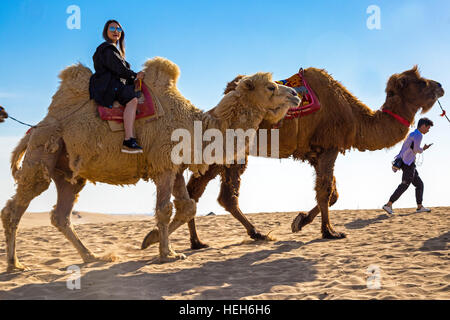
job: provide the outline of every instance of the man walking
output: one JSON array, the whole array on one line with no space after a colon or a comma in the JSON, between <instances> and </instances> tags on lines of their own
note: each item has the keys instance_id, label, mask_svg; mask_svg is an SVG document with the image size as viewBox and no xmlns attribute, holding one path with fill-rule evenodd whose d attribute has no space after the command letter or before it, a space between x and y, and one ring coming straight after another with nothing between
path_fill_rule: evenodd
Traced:
<instances>
[{"instance_id":1,"label":"man walking","mask_svg":"<svg viewBox=\"0 0 450 320\"><path fill-rule=\"evenodd\" d=\"M401 168L403 172L402 177L402 183L397 188L390 198L387 204L382 207L388 214L393 214L392 204L399 199L402 194L406 191L411 183L415 186L416 190L415 191L417 206L416 212L430 212L432 211L422 205L424 185L416 169L415 160L416 154L428 149L433 144L425 144L423 148L420 147L423 135L428 132L433 123L429 118L421 118L418 123L417 129L411 133L409 135L403 144L400 152L395 158L401 158L403 162Z\"/></svg>"}]
</instances>

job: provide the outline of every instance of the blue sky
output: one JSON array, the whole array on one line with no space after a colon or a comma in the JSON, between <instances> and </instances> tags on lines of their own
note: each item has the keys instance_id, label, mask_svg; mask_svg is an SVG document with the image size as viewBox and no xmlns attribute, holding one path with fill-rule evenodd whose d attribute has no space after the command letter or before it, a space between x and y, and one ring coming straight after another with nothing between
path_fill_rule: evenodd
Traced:
<instances>
[{"instance_id":1,"label":"blue sky","mask_svg":"<svg viewBox=\"0 0 450 320\"><path fill-rule=\"evenodd\" d=\"M179 90L199 108L207 111L219 101L226 83L237 75L265 71L273 72L275 80L287 78L300 68L312 66L326 69L372 109L378 109L385 99L384 88L389 76L418 64L424 76L441 82L446 90L450 87L450 2L445 0L417 1L287 1L279 2L262 0L196 1L51 1L3 1L0 13L0 38L3 44L0 53L0 105L5 106L11 115L29 123L36 123L45 116L50 101L58 86L58 73L67 66L79 61L92 69L92 54L102 41L101 31L106 19L114 18L120 21L126 33L127 59L136 72L149 57L166 56L181 68ZM308 165L288 160L253 159L243 178L241 205L246 212L294 210L307 209L314 204L313 171ZM392 150L361 153L354 151L338 158L336 170L341 197L335 209L381 207L399 182L400 177L390 172L389 161L401 146L397 145ZM425 205L450 205L447 183L450 179L449 169L436 167L434 163L446 163L450 158L450 124L440 117L440 111L436 105L427 115L436 123L423 142L434 142L433 147L426 152L420 172L425 184ZM76 208L80 210L107 212L153 212L153 186L150 182L131 187L88 186L82 193ZM0 157L0 206L13 194L14 188L9 172L9 153L26 128L9 120L0 126L0 146L4 151ZM199 214L224 211L214 202L219 188L216 180L199 205ZM69 5L78 5L81 11L81 30L69 30L65 24L70 15L65 11ZM365 24L369 16L365 10L371 5L377 5L381 11L381 30L369 30ZM45 211L50 209L55 200L54 189L32 202L30 211ZM415 206L412 187L397 204L404 207ZM445 95L441 100L444 106L450 106L450 100ZM265 183L261 183L260 176L266 176Z\"/></svg>"}]
</instances>

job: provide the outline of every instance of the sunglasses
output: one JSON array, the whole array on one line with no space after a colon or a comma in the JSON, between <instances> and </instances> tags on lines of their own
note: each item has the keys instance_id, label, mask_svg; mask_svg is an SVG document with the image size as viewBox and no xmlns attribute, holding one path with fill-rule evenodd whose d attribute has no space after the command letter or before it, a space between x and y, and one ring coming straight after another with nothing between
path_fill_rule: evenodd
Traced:
<instances>
[{"instance_id":1,"label":"sunglasses","mask_svg":"<svg viewBox=\"0 0 450 320\"><path fill-rule=\"evenodd\" d=\"M117 30L117 32L121 33L123 31L122 28L118 27L115 27L111 26L110 28L109 26L109 31L113 32Z\"/></svg>"}]
</instances>

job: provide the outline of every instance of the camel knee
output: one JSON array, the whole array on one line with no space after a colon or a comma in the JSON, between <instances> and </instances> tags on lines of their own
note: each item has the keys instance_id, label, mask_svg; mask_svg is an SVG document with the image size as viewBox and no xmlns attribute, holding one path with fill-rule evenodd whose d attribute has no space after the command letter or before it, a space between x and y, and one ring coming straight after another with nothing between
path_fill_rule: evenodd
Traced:
<instances>
[{"instance_id":1,"label":"camel knee","mask_svg":"<svg viewBox=\"0 0 450 320\"><path fill-rule=\"evenodd\" d=\"M180 220L184 222L187 222L194 218L196 213L196 203L194 200L190 199L179 200L175 199L174 202L175 207L176 211L176 216L175 218Z\"/></svg>"},{"instance_id":2,"label":"camel knee","mask_svg":"<svg viewBox=\"0 0 450 320\"><path fill-rule=\"evenodd\" d=\"M18 223L19 222L15 223L15 219L13 219L14 213L14 205L12 200L8 200L7 204L6 205L2 210L1 212L1 216L3 227L5 231L10 230L10 229L13 225Z\"/></svg>"},{"instance_id":3,"label":"camel knee","mask_svg":"<svg viewBox=\"0 0 450 320\"><path fill-rule=\"evenodd\" d=\"M332 196L333 190L336 188L333 188L333 181L332 179L324 178L320 178L318 177L316 181L316 185L315 189L316 193L316 200L319 201L325 199L331 200L330 197Z\"/></svg>"},{"instance_id":4,"label":"camel knee","mask_svg":"<svg viewBox=\"0 0 450 320\"><path fill-rule=\"evenodd\" d=\"M22 204L18 201L16 195L14 198L7 201L6 206L2 209L1 214L2 223L4 228L5 232L9 232L17 229L19 222L27 207L29 202L25 204L21 205Z\"/></svg>"},{"instance_id":5,"label":"camel knee","mask_svg":"<svg viewBox=\"0 0 450 320\"><path fill-rule=\"evenodd\" d=\"M69 216L62 215L58 215L57 212L57 208L55 205L52 211L51 210L50 216L51 224L55 227L60 231L64 230L65 229L71 225L70 218Z\"/></svg>"},{"instance_id":6,"label":"camel knee","mask_svg":"<svg viewBox=\"0 0 450 320\"><path fill-rule=\"evenodd\" d=\"M232 187L229 185L222 185L221 188L217 201L224 209L231 212L234 207L235 209L238 205L238 194L234 192L233 191Z\"/></svg>"},{"instance_id":7,"label":"camel knee","mask_svg":"<svg viewBox=\"0 0 450 320\"><path fill-rule=\"evenodd\" d=\"M157 222L158 227L168 225L173 211L173 206L171 202L169 202L160 208L156 208L156 210L155 214Z\"/></svg>"},{"instance_id":8,"label":"camel knee","mask_svg":"<svg viewBox=\"0 0 450 320\"><path fill-rule=\"evenodd\" d=\"M336 189L334 188L332 193L331 196L329 204L330 206L334 205L337 201L339 197L339 195Z\"/></svg>"}]
</instances>

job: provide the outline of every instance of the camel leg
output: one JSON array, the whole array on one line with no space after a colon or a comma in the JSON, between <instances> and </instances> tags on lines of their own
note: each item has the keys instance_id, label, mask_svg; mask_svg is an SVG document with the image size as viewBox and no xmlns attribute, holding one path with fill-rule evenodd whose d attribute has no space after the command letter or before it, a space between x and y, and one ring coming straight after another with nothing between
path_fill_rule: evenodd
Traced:
<instances>
[{"instance_id":1,"label":"camel leg","mask_svg":"<svg viewBox=\"0 0 450 320\"><path fill-rule=\"evenodd\" d=\"M182 225L194 218L196 211L196 202L189 198L189 194L187 190L184 178L182 172L178 172L175 178L174 185L172 193L174 196L174 202L176 213L174 218L169 225L168 231L170 236L171 234ZM158 242L160 237L158 229L154 229L146 236L144 240L142 245L142 249L146 248L152 244Z\"/></svg>"},{"instance_id":2,"label":"camel leg","mask_svg":"<svg viewBox=\"0 0 450 320\"><path fill-rule=\"evenodd\" d=\"M317 203L321 213L322 223L321 229L323 238L330 239L338 239L346 237L345 233L336 232L332 226L329 217L329 204L331 199L333 180L333 176L334 166L338 153L337 149L328 149L319 155L318 161L315 167L316 171L316 187L315 187Z\"/></svg>"},{"instance_id":3,"label":"camel leg","mask_svg":"<svg viewBox=\"0 0 450 320\"><path fill-rule=\"evenodd\" d=\"M313 221L320 211L320 210L317 204L315 207L308 212L308 214L302 212L301 211L293 221L291 225L292 232L298 232L305 226L313 222ZM332 193L330 198L329 205L330 207L336 203L338 199L339 196L336 187L336 179L333 175L332 189Z\"/></svg>"},{"instance_id":4,"label":"camel leg","mask_svg":"<svg viewBox=\"0 0 450 320\"><path fill-rule=\"evenodd\" d=\"M197 204L199 199L204 192L208 183L216 177L224 168L223 165L213 165L209 166L208 170L202 175L198 177L191 176L191 177L187 185L187 190L191 199L193 199ZM195 218L192 218L188 223L190 235L191 249L197 249L206 248L209 246L204 243L199 239L196 228L195 222Z\"/></svg>"},{"instance_id":5,"label":"camel leg","mask_svg":"<svg viewBox=\"0 0 450 320\"><path fill-rule=\"evenodd\" d=\"M50 184L49 171L49 165L53 166L55 162L47 157L43 156L41 161L29 161L25 159L17 176L17 181L16 194L7 202L5 207L1 210L1 216L5 234L6 246L7 268L7 272L21 271L26 269L19 261L16 254L16 242L17 230L20 220L32 199L36 197L46 190L47 190Z\"/></svg>"},{"instance_id":6,"label":"camel leg","mask_svg":"<svg viewBox=\"0 0 450 320\"><path fill-rule=\"evenodd\" d=\"M224 170L221 175L222 181L220 193L218 199L219 204L223 207L229 212L244 226L247 231L248 235L253 239L258 240L272 240L269 236L261 234L252 224L241 211L238 204L240 183L240 177L244 172L246 168L246 164L242 165L236 164L237 165L232 165Z\"/></svg>"},{"instance_id":7,"label":"camel leg","mask_svg":"<svg viewBox=\"0 0 450 320\"><path fill-rule=\"evenodd\" d=\"M65 179L65 175L58 172L53 175L52 178L55 183L57 191L57 203L51 213L51 223L71 242L82 258L85 263L96 261L100 260L87 248L83 244L79 238L72 225L70 216L75 202L76 202L79 193L85 185L86 181L85 179L79 178L76 184L72 184Z\"/></svg>"},{"instance_id":8,"label":"camel leg","mask_svg":"<svg viewBox=\"0 0 450 320\"><path fill-rule=\"evenodd\" d=\"M170 200L174 184L176 173L174 172L168 171L159 175L155 180L157 191L157 197L155 213L159 237L160 262L168 262L186 258L183 254L176 253L171 247L169 241L169 224L172 213L173 206ZM151 232L143 239L142 248L145 248L146 238L151 237Z\"/></svg>"}]
</instances>

